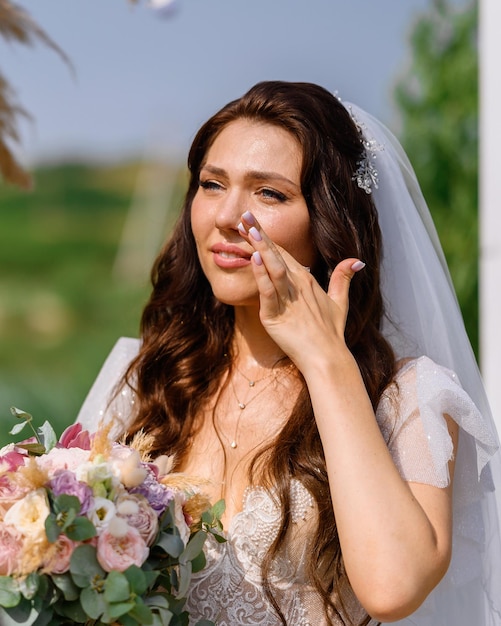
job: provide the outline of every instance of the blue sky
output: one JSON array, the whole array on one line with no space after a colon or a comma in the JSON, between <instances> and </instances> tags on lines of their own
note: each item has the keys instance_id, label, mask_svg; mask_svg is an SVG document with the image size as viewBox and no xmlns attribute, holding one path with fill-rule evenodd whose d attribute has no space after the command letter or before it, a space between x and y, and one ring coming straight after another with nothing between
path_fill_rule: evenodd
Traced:
<instances>
[{"instance_id":1,"label":"blue sky","mask_svg":"<svg viewBox=\"0 0 501 626\"><path fill-rule=\"evenodd\" d=\"M262 79L304 80L318 83L361 105L399 131L391 96L396 79L410 67L409 33L415 20L432 5L430 0L177 0L177 9L169 18L162 18L143 1L133 6L126 0L18 0L72 59L74 73L51 51L40 45L32 48L0 42L0 69L16 90L20 103L31 112L35 122L22 124L23 159L27 164L72 156L113 159L155 151L176 156L184 154L198 126L225 102L242 94L249 86Z\"/></svg>"}]
</instances>

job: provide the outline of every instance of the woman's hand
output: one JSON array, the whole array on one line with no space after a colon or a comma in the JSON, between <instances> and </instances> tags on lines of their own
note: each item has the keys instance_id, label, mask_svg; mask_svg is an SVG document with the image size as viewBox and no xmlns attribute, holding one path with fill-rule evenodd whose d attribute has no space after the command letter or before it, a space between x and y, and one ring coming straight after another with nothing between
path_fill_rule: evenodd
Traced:
<instances>
[{"instance_id":1,"label":"woman's hand","mask_svg":"<svg viewBox=\"0 0 501 626\"><path fill-rule=\"evenodd\" d=\"M344 260L338 264L332 274L327 294L320 286L306 268L298 263L287 251L273 243L262 229L252 213L247 212L242 215L242 220L238 227L240 232L254 248L253 258L253 269L260 295L260 320L271 337L302 371L308 367L308 358L312 357L318 365L323 354L330 359L336 349L346 350L344 335L349 306L349 289L351 280L356 272L365 267L362 262L354 258Z\"/></svg>"},{"instance_id":2,"label":"woman's hand","mask_svg":"<svg viewBox=\"0 0 501 626\"><path fill-rule=\"evenodd\" d=\"M349 306L349 286L355 273L365 265L356 259L344 259L334 271L326 294L308 271L269 239L251 213L244 213L239 230L254 248L253 267L260 295L260 318L269 335L296 364L305 377L325 457L334 512L345 568L354 591L370 615L383 622L399 620L415 610L444 574L449 563L451 546L451 486L446 489L405 482L396 468L380 430L357 363L345 344L344 335Z\"/></svg>"}]
</instances>

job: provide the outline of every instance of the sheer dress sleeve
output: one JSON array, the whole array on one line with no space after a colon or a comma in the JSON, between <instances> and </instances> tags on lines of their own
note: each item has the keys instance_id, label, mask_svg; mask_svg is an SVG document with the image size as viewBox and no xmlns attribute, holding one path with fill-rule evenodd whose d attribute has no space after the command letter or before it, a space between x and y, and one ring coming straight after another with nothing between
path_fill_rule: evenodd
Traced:
<instances>
[{"instance_id":1,"label":"sheer dress sleeve","mask_svg":"<svg viewBox=\"0 0 501 626\"><path fill-rule=\"evenodd\" d=\"M139 348L139 339L123 337L117 341L103 365L82 406L76 420L86 429L90 432L94 432L103 425L112 424L111 437L117 438L127 429L127 425L131 423L134 415L135 402L134 393L130 387L126 386L120 387L121 380L131 362L137 355Z\"/></svg>"},{"instance_id":2,"label":"sheer dress sleeve","mask_svg":"<svg viewBox=\"0 0 501 626\"><path fill-rule=\"evenodd\" d=\"M453 457L454 451L445 416L452 418L460 426L453 485L453 553L448 573L418 611L408 618L395 623L401 625L437 626L487 624L494 606L500 607L501 588L496 598L492 592L493 586L486 563L496 555L501 558L500 546L497 537L497 515L492 497L494 488L488 463L497 450L497 443L486 427L476 406L463 389L455 373L435 363L427 357L420 357L409 362L399 371L394 382L386 391L377 409L376 417L393 459L401 475L406 481L423 483L441 488L448 486L450 482L448 463Z\"/></svg>"}]
</instances>

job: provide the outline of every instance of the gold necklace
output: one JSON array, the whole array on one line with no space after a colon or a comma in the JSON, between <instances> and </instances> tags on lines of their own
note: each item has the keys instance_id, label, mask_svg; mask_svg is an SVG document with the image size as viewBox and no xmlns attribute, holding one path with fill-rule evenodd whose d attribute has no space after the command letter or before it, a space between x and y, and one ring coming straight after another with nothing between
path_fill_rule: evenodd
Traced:
<instances>
[{"instance_id":1,"label":"gold necklace","mask_svg":"<svg viewBox=\"0 0 501 626\"><path fill-rule=\"evenodd\" d=\"M264 380L265 380L277 372L272 368L270 372L262 377L257 379L253 378L253 379L249 378L238 366L235 366L236 369L242 377L246 379L248 383L249 387L254 387L256 383L258 383Z\"/></svg>"},{"instance_id":2,"label":"gold necklace","mask_svg":"<svg viewBox=\"0 0 501 626\"><path fill-rule=\"evenodd\" d=\"M248 378L237 368L237 370L249 381L249 387L253 387L255 383L265 379L274 374L273 378L260 390L251 398L245 402L244 402L238 398L234 385L233 378L231 379L230 383L232 391L240 411L236 422L234 436L230 443L230 447L235 450L238 446L238 433L240 422L243 412L249 405L252 402L264 392L269 387L278 380L278 376L280 372L273 371L269 374L256 381ZM292 369L293 365L289 364L282 372L284 378Z\"/></svg>"}]
</instances>

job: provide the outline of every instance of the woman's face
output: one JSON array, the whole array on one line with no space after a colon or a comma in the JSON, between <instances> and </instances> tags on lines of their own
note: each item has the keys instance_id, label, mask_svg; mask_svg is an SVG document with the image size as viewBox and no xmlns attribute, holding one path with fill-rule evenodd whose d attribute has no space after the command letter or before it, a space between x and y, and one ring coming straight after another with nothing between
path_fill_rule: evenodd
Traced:
<instances>
[{"instance_id":1,"label":"woman's face","mask_svg":"<svg viewBox=\"0 0 501 626\"><path fill-rule=\"evenodd\" d=\"M237 226L244 211L251 211L270 238L286 250L303 266L312 266L315 254L310 234L310 221L307 206L301 191L302 150L295 137L278 126L241 119L228 124L219 134L207 153L200 172L200 184L192 203L191 223L200 263L216 297L222 302L236 306L258 305L258 292L251 266L252 246L240 235Z\"/></svg>"}]
</instances>

